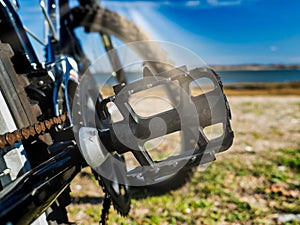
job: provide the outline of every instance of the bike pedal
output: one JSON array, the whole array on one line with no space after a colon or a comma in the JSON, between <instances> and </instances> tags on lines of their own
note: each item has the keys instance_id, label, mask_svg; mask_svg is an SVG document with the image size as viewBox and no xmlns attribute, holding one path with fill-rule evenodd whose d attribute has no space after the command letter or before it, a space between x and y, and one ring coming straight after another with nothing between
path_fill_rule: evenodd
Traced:
<instances>
[{"instance_id":1,"label":"bike pedal","mask_svg":"<svg viewBox=\"0 0 300 225\"><path fill-rule=\"evenodd\" d=\"M215 160L214 154L226 150L231 146L233 138L233 132L230 125L231 115L229 105L223 90L223 86L221 81L217 74L211 69L207 67L196 68L189 71L187 67L183 66L161 73L153 75L149 69L144 69L143 78L127 84L119 84L114 86L115 96L105 99L98 104L97 111L100 116L100 120L107 121L110 116L107 105L111 102L113 102L121 116L121 120L111 122L106 130L99 130L100 137L106 137L102 139L104 144L108 142L107 137L111 138L105 148L112 148L120 154L131 151L141 166L134 169L128 172L129 179L135 179L139 176L155 178L176 172L183 167L189 168ZM178 131L182 132L183 136L185 151L179 155L162 160L153 160L145 145L147 142L160 137L177 132ZM172 106L148 115L142 115L132 102L132 98L137 98L139 102L147 104L147 94L158 98L162 98ZM212 134L208 135L207 129L217 130L217 135ZM158 90L165 90L164 96L160 92L154 93ZM198 163L190 163L194 160Z\"/></svg>"}]
</instances>

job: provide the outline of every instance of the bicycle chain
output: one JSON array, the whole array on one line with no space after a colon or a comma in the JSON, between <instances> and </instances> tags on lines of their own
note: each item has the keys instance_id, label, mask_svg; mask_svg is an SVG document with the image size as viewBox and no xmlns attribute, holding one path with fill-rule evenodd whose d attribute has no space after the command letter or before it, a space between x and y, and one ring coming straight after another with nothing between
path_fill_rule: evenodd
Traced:
<instances>
[{"instance_id":1,"label":"bicycle chain","mask_svg":"<svg viewBox=\"0 0 300 225\"><path fill-rule=\"evenodd\" d=\"M106 225L109 218L109 211L111 206L112 200L110 196L109 197L109 193L106 192L105 195L103 203L103 206L101 214L101 220L99 221L99 225Z\"/></svg>"},{"instance_id":2,"label":"bicycle chain","mask_svg":"<svg viewBox=\"0 0 300 225\"><path fill-rule=\"evenodd\" d=\"M67 113L66 113L59 116L53 117L47 120L41 121L43 122L38 122L28 127L20 129L0 135L0 149L3 149L7 147L13 147L15 143L21 142L22 141L30 139L28 138L33 138L43 134L48 133L51 129L53 127L58 125L62 125L68 118L68 117Z\"/></svg>"}]
</instances>

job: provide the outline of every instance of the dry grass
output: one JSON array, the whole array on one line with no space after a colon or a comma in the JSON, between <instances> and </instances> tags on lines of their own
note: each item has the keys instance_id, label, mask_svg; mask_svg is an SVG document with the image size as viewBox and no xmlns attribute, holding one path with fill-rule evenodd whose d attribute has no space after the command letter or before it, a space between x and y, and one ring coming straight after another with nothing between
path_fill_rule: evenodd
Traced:
<instances>
[{"instance_id":1,"label":"dry grass","mask_svg":"<svg viewBox=\"0 0 300 225\"><path fill-rule=\"evenodd\" d=\"M256 95L271 96L269 95L276 96L283 96L300 95L300 82L289 82L285 83L245 83L239 84L225 85L224 88L228 96L251 96Z\"/></svg>"}]
</instances>

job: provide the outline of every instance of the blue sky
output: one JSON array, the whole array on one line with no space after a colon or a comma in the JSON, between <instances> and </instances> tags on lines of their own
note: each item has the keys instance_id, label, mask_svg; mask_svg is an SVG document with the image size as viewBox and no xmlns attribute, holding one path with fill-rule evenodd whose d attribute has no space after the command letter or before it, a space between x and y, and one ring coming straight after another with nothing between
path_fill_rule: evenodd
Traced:
<instances>
[{"instance_id":1,"label":"blue sky","mask_svg":"<svg viewBox=\"0 0 300 225\"><path fill-rule=\"evenodd\" d=\"M246 64L250 63L269 64L281 63L288 64L300 64L300 0L201 0L179 1L180 0L166 1L162 0L158 1L103 0L101 4L128 17L133 20L145 30L151 34L153 39L172 42L183 46L190 49L199 55L209 64ZM38 1L36 1L36 6L32 6L34 1L21 1L22 15L26 25L31 29L41 35L42 28L43 24L41 15L37 13L38 9ZM84 43L93 43L93 40L88 40Z\"/></svg>"}]
</instances>

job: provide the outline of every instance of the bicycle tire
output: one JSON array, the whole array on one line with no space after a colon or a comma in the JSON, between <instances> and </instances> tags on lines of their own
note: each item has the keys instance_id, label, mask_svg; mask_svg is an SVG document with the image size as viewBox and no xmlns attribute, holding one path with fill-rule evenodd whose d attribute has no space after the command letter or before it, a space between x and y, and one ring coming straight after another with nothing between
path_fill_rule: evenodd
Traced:
<instances>
[{"instance_id":1,"label":"bicycle tire","mask_svg":"<svg viewBox=\"0 0 300 225\"><path fill-rule=\"evenodd\" d=\"M79 27L83 27L90 32L105 32L118 38L125 43L130 43L134 42L151 40L151 37L133 22L121 15L117 13L107 9L96 7L93 8L87 5L85 6L79 6L71 10L74 28ZM146 190L147 195L157 195L164 194L170 191L180 188L189 182L195 170L191 168L189 169L184 169L180 170L175 174L158 183L153 184L141 187L131 187L137 190L138 194L142 190ZM152 70L153 72L157 73L169 70L171 62L168 65L169 60L166 52L160 49L159 45L155 46L152 41L151 45L143 44L142 49L132 49L142 58L154 58L163 63L154 63L152 62L147 64Z\"/></svg>"},{"instance_id":2,"label":"bicycle tire","mask_svg":"<svg viewBox=\"0 0 300 225\"><path fill-rule=\"evenodd\" d=\"M148 62L144 63L156 74L170 69L170 64L173 64L168 58L168 54L161 49L159 45L152 42L150 35L144 31L132 21L123 16L116 12L112 11L108 9L97 7L92 7L88 5L83 6L79 6L71 10L72 20L74 28L79 27L85 27L86 31L91 32L97 32L99 33L104 32L108 34L116 37L125 43L131 43L135 42L144 41L143 43L142 45L138 45L139 48L133 49L140 57L145 59L154 58L156 62ZM145 41L151 41L147 44ZM162 63L156 63L158 62L164 62Z\"/></svg>"}]
</instances>

